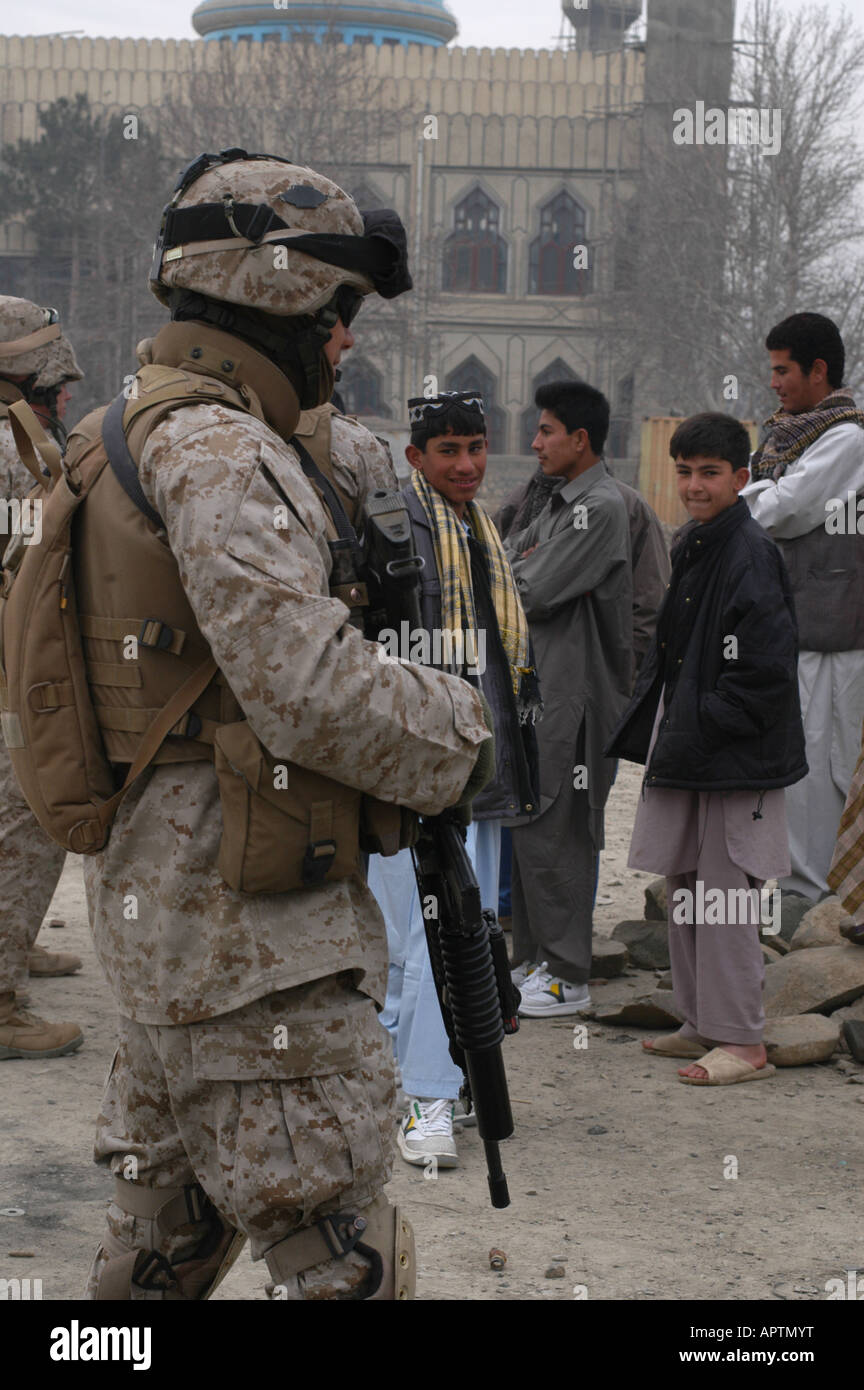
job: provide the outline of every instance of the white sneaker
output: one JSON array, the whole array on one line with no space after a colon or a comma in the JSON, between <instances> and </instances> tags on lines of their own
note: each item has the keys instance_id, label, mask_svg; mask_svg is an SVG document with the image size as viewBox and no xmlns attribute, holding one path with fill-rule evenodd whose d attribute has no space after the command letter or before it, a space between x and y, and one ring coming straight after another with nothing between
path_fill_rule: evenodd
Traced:
<instances>
[{"instance_id":1,"label":"white sneaker","mask_svg":"<svg viewBox=\"0 0 864 1390\"><path fill-rule=\"evenodd\" d=\"M448 1099L428 1100L415 1099L410 1102L408 1110L397 1132L397 1144L405 1161L414 1165L425 1166L432 1162L436 1167L451 1168L458 1166L459 1160L453 1133L454 1102Z\"/></svg>"},{"instance_id":2,"label":"white sneaker","mask_svg":"<svg viewBox=\"0 0 864 1390\"><path fill-rule=\"evenodd\" d=\"M527 979L539 970L545 969L545 962L538 966L537 963L524 962L511 971L511 980L514 985L524 991Z\"/></svg>"},{"instance_id":3,"label":"white sneaker","mask_svg":"<svg viewBox=\"0 0 864 1390\"><path fill-rule=\"evenodd\" d=\"M525 1017L545 1017L574 1015L590 1007L591 1001L587 985L576 986L552 976L547 972L544 965L534 972L522 987L522 1002L519 1009L519 1015Z\"/></svg>"}]
</instances>

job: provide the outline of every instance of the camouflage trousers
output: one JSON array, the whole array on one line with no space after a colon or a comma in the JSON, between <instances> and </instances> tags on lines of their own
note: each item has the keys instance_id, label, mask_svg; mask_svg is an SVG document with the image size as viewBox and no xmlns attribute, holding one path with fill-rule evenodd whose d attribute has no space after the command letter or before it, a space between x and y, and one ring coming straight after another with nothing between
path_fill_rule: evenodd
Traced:
<instances>
[{"instance_id":1,"label":"camouflage trousers","mask_svg":"<svg viewBox=\"0 0 864 1390\"><path fill-rule=\"evenodd\" d=\"M19 788L7 750L0 743L0 994L13 990L23 991L28 977L28 955L47 911L65 862L65 851L48 837L34 817Z\"/></svg>"},{"instance_id":2,"label":"camouflage trousers","mask_svg":"<svg viewBox=\"0 0 864 1390\"><path fill-rule=\"evenodd\" d=\"M351 971L267 996L213 1020L182 1026L142 1025L121 1017L119 1045L110 1071L97 1130L95 1162L109 1165L116 1176L154 1189L198 1183L224 1219L250 1239L253 1260L290 1235L339 1210L358 1210L376 1199L390 1175L395 1124L395 1089L390 1039L378 1021L375 1005L354 987ZM208 1227L201 1223L163 1235L153 1225L110 1204L106 1218L114 1249L156 1248L173 1265L192 1258ZM297 1275L277 1296L290 1299L351 1298L367 1279L369 1264L353 1253ZM101 1246L92 1267L86 1296L91 1298L108 1254ZM134 1298L162 1297L133 1286Z\"/></svg>"}]
</instances>

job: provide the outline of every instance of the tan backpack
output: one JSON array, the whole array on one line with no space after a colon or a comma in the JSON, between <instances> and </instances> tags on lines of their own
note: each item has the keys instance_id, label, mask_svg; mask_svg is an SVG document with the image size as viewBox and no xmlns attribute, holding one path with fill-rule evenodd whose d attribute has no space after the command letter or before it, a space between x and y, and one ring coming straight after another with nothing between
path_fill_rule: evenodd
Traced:
<instances>
[{"instance_id":1,"label":"tan backpack","mask_svg":"<svg viewBox=\"0 0 864 1390\"><path fill-rule=\"evenodd\" d=\"M172 408L209 399L261 416L260 404L252 391L173 368L150 365L138 372L138 397L92 413L75 429L65 461L24 402L9 408L17 446L37 485L30 497L41 506L41 543L33 545L17 534L6 551L0 602L0 724L20 786L42 828L65 849L89 855L105 847L119 803L146 767L156 763L213 759L219 780L224 824L218 868L230 886L244 892L285 892L351 876L358 868L360 793L306 769L274 762L247 724L196 623L158 517L144 497L125 435L139 454L149 432ZM125 763L129 771L119 786L118 769Z\"/></svg>"}]
</instances>

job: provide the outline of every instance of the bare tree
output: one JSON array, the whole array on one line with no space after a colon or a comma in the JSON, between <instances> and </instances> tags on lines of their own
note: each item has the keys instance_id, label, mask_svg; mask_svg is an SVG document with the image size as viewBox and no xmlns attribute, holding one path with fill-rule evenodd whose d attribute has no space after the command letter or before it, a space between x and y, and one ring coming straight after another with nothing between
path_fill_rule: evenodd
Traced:
<instances>
[{"instance_id":1,"label":"bare tree","mask_svg":"<svg viewBox=\"0 0 864 1390\"><path fill-rule=\"evenodd\" d=\"M852 133L864 82L864 37L845 14L827 6L790 15L774 0L754 0L741 29L729 108L769 114L780 137L775 153L767 153L763 139L742 141L745 126L728 117L727 144L674 144L667 111L663 127L645 116L641 187L630 205L619 203L614 212L615 271L601 308L601 335L641 377L642 395L657 411L682 414L712 408L757 418L772 407L766 380L765 335L772 325L789 313L806 309L825 313L837 320L849 347L849 377L854 381L864 370L864 212L864 156Z\"/></svg>"}]
</instances>

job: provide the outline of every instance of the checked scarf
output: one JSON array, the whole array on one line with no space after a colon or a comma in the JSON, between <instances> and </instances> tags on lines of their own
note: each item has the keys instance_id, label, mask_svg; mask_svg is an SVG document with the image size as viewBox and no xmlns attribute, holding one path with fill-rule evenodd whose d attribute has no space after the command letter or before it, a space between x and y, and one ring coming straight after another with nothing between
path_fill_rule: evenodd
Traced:
<instances>
[{"instance_id":1,"label":"checked scarf","mask_svg":"<svg viewBox=\"0 0 864 1390\"><path fill-rule=\"evenodd\" d=\"M827 430L838 424L851 421L864 428L864 413L857 409L853 396L846 390L838 389L825 398L811 411L795 414L779 409L764 423L768 434L751 459L751 477L753 481L768 479L779 480L789 466Z\"/></svg>"},{"instance_id":2,"label":"checked scarf","mask_svg":"<svg viewBox=\"0 0 864 1390\"><path fill-rule=\"evenodd\" d=\"M857 925L857 933L848 939L864 941L864 749L862 749L839 826L836 845L827 881L839 898L846 911Z\"/></svg>"},{"instance_id":3,"label":"checked scarf","mask_svg":"<svg viewBox=\"0 0 864 1390\"><path fill-rule=\"evenodd\" d=\"M469 501L466 505L466 519L486 559L494 608L504 649L509 666L521 722L535 717L540 707L536 673L530 663L530 646L528 624L498 532L482 508ZM413 469L411 481L430 523L441 588L442 626L452 631L466 630L476 634L477 624L471 577L471 560L466 532L450 505L427 481L419 470Z\"/></svg>"}]
</instances>

